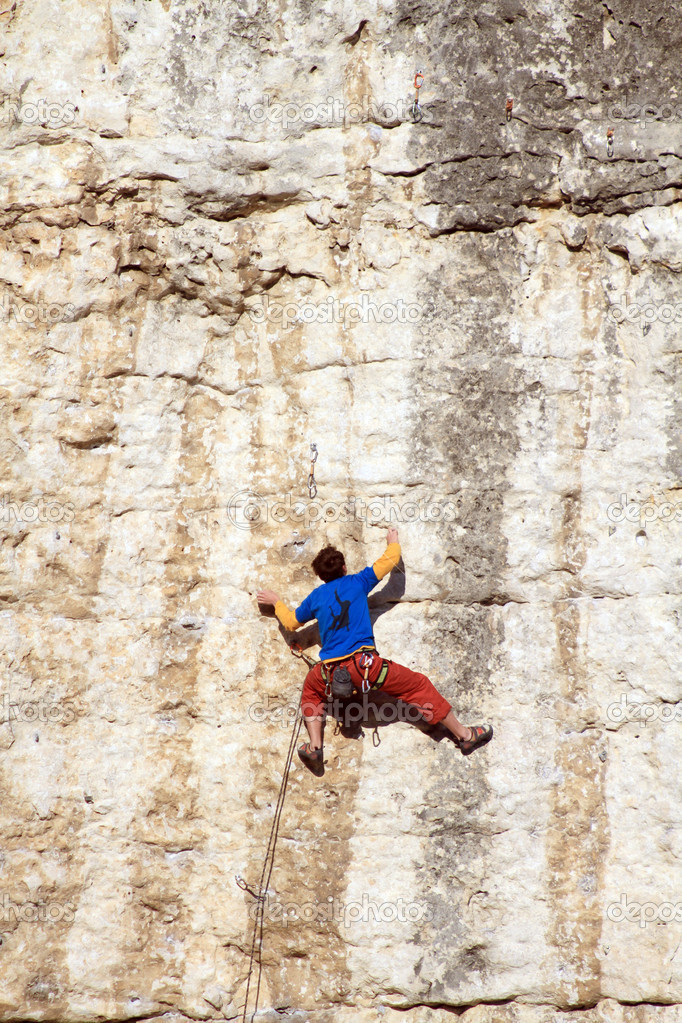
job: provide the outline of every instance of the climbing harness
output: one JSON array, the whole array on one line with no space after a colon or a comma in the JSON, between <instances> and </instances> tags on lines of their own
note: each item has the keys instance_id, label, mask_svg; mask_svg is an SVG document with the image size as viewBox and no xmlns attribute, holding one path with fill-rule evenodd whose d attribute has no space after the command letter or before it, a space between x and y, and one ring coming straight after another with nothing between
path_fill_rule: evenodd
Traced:
<instances>
[{"instance_id":1,"label":"climbing harness","mask_svg":"<svg viewBox=\"0 0 682 1023\"><path fill-rule=\"evenodd\" d=\"M416 70L414 81L415 97L411 110L413 121L417 122L421 120L423 116L422 108L419 102L419 92L424 80L424 76L420 70Z\"/></svg>"},{"instance_id":2,"label":"climbing harness","mask_svg":"<svg viewBox=\"0 0 682 1023\"><path fill-rule=\"evenodd\" d=\"M318 457L318 450L316 444L312 443L310 445L310 471L307 483L310 499L314 499L317 494L317 487L314 475L314 466Z\"/></svg>"},{"instance_id":3,"label":"climbing harness","mask_svg":"<svg viewBox=\"0 0 682 1023\"><path fill-rule=\"evenodd\" d=\"M369 673L375 659L378 655L376 649L357 652L341 662L330 666L322 662L321 672L325 687L325 698L330 699L350 699L357 691L365 694L383 687L389 668L390 661L383 660L379 674L374 681L369 681ZM354 663L356 669L363 677L358 688L346 666L350 662Z\"/></svg>"},{"instance_id":4,"label":"climbing harness","mask_svg":"<svg viewBox=\"0 0 682 1023\"><path fill-rule=\"evenodd\" d=\"M613 157L614 143L614 132L612 128L608 128L606 133L607 137L607 157Z\"/></svg>"},{"instance_id":5,"label":"climbing harness","mask_svg":"<svg viewBox=\"0 0 682 1023\"><path fill-rule=\"evenodd\" d=\"M513 99L509 97L506 101L505 111L506 113L506 118L507 122L511 121L512 117L513 105Z\"/></svg>"}]
</instances>

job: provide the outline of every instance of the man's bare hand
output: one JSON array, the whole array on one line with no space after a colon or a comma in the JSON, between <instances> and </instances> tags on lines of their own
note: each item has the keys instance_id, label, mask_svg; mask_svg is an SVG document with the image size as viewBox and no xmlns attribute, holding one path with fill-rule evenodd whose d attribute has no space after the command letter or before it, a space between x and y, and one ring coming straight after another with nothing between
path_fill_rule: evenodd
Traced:
<instances>
[{"instance_id":1,"label":"man's bare hand","mask_svg":"<svg viewBox=\"0 0 682 1023\"><path fill-rule=\"evenodd\" d=\"M389 544L398 542L398 529L395 527L389 527L387 535L387 543Z\"/></svg>"},{"instance_id":2,"label":"man's bare hand","mask_svg":"<svg viewBox=\"0 0 682 1023\"><path fill-rule=\"evenodd\" d=\"M257 602L262 605L275 605L280 599L277 593L271 590L262 590L257 592Z\"/></svg>"}]
</instances>

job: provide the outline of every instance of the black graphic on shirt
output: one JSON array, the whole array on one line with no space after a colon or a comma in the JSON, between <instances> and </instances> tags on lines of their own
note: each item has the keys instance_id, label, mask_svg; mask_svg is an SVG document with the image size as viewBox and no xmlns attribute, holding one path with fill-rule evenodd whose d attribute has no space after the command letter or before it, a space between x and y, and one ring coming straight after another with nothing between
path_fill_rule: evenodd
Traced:
<instances>
[{"instance_id":1,"label":"black graphic on shirt","mask_svg":"<svg viewBox=\"0 0 682 1023\"><path fill-rule=\"evenodd\" d=\"M349 629L350 624L349 615L349 609L352 601L348 600L341 601L336 590L334 595L336 600L339 605L339 610L338 614L333 614L333 609L329 606L329 611L332 615L332 619L330 625L331 630L335 632L342 629Z\"/></svg>"}]
</instances>

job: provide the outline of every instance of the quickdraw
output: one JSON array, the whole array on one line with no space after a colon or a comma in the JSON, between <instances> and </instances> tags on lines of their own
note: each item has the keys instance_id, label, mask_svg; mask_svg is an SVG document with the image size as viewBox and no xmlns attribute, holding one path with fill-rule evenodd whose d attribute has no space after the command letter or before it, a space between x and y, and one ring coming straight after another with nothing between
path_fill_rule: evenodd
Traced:
<instances>
[{"instance_id":1,"label":"quickdraw","mask_svg":"<svg viewBox=\"0 0 682 1023\"><path fill-rule=\"evenodd\" d=\"M322 678L325 684L325 697L328 701L332 699L332 679L333 667L331 670L323 661L322 663L321 670Z\"/></svg>"},{"instance_id":2,"label":"quickdraw","mask_svg":"<svg viewBox=\"0 0 682 1023\"><path fill-rule=\"evenodd\" d=\"M235 875L235 881L238 887L246 892L259 901L264 901L267 895L258 893L239 875Z\"/></svg>"},{"instance_id":3,"label":"quickdraw","mask_svg":"<svg viewBox=\"0 0 682 1023\"><path fill-rule=\"evenodd\" d=\"M296 657L303 660L312 668L318 663L315 659L306 654L299 643L293 643L290 647L290 652Z\"/></svg>"},{"instance_id":4,"label":"quickdraw","mask_svg":"<svg viewBox=\"0 0 682 1023\"><path fill-rule=\"evenodd\" d=\"M506 102L505 110L506 114L506 118L507 122L511 121L512 117L513 105L513 98L508 98Z\"/></svg>"},{"instance_id":5,"label":"quickdraw","mask_svg":"<svg viewBox=\"0 0 682 1023\"><path fill-rule=\"evenodd\" d=\"M613 157L614 145L614 132L612 128L608 128L606 133L607 137L607 157Z\"/></svg>"},{"instance_id":6,"label":"quickdraw","mask_svg":"<svg viewBox=\"0 0 682 1023\"><path fill-rule=\"evenodd\" d=\"M310 499L314 499L317 494L317 487L314 474L314 467L318 457L318 450L316 444L312 443L310 445L310 471L307 483Z\"/></svg>"},{"instance_id":7,"label":"quickdraw","mask_svg":"<svg viewBox=\"0 0 682 1023\"><path fill-rule=\"evenodd\" d=\"M424 80L424 76L420 70L416 70L414 81L415 97L411 111L413 120L416 122L422 119L423 115L422 109L419 100L419 90L422 86Z\"/></svg>"},{"instance_id":8,"label":"quickdraw","mask_svg":"<svg viewBox=\"0 0 682 1023\"><path fill-rule=\"evenodd\" d=\"M377 689L381 687L385 681L389 666L388 662L384 661L381 668L379 675L374 682L369 682L369 671L374 662L374 652L367 652L360 655L360 666L364 672L363 679L361 685L363 694L370 692L373 689Z\"/></svg>"},{"instance_id":9,"label":"quickdraw","mask_svg":"<svg viewBox=\"0 0 682 1023\"><path fill-rule=\"evenodd\" d=\"M372 653L361 653L359 660L359 664L364 672L362 683L362 690L363 694L369 692L371 686L368 679L369 671L374 662L374 657Z\"/></svg>"}]
</instances>

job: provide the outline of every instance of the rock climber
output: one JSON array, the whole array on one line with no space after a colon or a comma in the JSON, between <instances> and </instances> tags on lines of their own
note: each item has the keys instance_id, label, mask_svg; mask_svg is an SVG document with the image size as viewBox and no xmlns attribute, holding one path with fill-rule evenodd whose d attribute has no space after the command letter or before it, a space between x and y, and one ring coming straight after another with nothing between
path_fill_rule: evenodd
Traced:
<instances>
[{"instance_id":1,"label":"rock climber","mask_svg":"<svg viewBox=\"0 0 682 1023\"><path fill-rule=\"evenodd\" d=\"M343 553L331 546L324 547L312 561L313 571L322 581L293 612L273 590L265 589L257 593L258 604L274 607L275 615L286 630L292 632L316 618L321 638L320 660L308 673L303 685L302 709L309 740L298 749L299 758L316 776L323 773L322 727L326 701L346 683L346 695L378 689L415 707L426 721L432 724L441 723L449 730L462 753L468 755L491 740L494 731L490 725L465 726L456 717L451 707L426 676L397 663L380 657L376 649L366 595L399 563L401 552L397 529L393 526L388 530L386 551L378 560L357 573L348 576Z\"/></svg>"}]
</instances>

